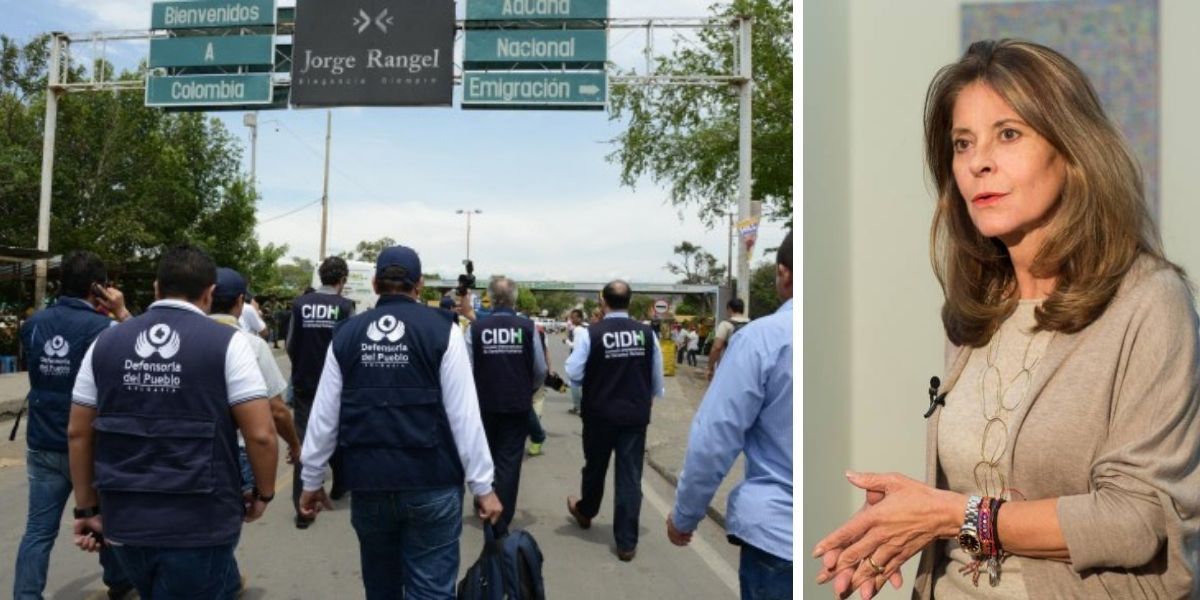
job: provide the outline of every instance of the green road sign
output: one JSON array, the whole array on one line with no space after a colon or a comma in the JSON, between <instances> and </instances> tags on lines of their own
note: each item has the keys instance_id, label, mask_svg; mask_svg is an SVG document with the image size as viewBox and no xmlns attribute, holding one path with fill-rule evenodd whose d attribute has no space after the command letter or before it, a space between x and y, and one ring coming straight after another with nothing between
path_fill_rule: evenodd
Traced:
<instances>
[{"instance_id":1,"label":"green road sign","mask_svg":"<svg viewBox=\"0 0 1200 600\"><path fill-rule=\"evenodd\" d=\"M608 19L608 0L467 0L466 20L514 21L519 20L565 20L588 19Z\"/></svg>"},{"instance_id":2,"label":"green road sign","mask_svg":"<svg viewBox=\"0 0 1200 600\"><path fill-rule=\"evenodd\" d=\"M151 40L149 64L150 68L169 67L192 67L250 65L274 65L274 35L247 35L210 37L206 36L160 38Z\"/></svg>"},{"instance_id":3,"label":"green road sign","mask_svg":"<svg viewBox=\"0 0 1200 600\"><path fill-rule=\"evenodd\" d=\"M152 5L152 20L151 29L183 29L226 28L271 25L275 23L276 13L274 0L183 0L185 1L157 2Z\"/></svg>"},{"instance_id":4,"label":"green road sign","mask_svg":"<svg viewBox=\"0 0 1200 600\"><path fill-rule=\"evenodd\" d=\"M161 108L167 112L225 112L256 111L278 109L287 109L290 97L290 87L276 81L273 86L273 93L272 102L265 104L245 104L211 105L193 106L175 105L165 106Z\"/></svg>"},{"instance_id":5,"label":"green road sign","mask_svg":"<svg viewBox=\"0 0 1200 600\"><path fill-rule=\"evenodd\" d=\"M605 106L607 87L606 74L602 72L579 72L553 73L485 72L465 72L463 78L463 93L462 108L564 109L603 110Z\"/></svg>"},{"instance_id":6,"label":"green road sign","mask_svg":"<svg viewBox=\"0 0 1200 600\"><path fill-rule=\"evenodd\" d=\"M607 56L607 33L603 30L469 30L465 32L464 53L464 69L510 68L519 67L571 67L587 69L603 69Z\"/></svg>"},{"instance_id":7,"label":"green road sign","mask_svg":"<svg viewBox=\"0 0 1200 600\"><path fill-rule=\"evenodd\" d=\"M271 73L255 73L250 74L216 75L165 76L151 76L147 78L145 102L145 106L187 106L270 104L273 100Z\"/></svg>"}]
</instances>

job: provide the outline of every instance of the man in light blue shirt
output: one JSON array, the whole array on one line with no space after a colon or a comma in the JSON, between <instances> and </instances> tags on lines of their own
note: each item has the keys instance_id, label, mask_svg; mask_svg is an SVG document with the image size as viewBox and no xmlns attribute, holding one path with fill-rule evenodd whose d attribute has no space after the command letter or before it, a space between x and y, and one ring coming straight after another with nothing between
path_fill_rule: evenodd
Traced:
<instances>
[{"instance_id":1,"label":"man in light blue shirt","mask_svg":"<svg viewBox=\"0 0 1200 600\"><path fill-rule=\"evenodd\" d=\"M783 304L774 314L752 321L732 337L692 425L684 467L679 480L674 508L667 520L668 539L680 547L688 544L714 493L741 451L746 455L746 476L728 498L727 531L731 541L742 547L739 573L743 600L792 598L792 464L793 416L792 389L792 234L788 233L777 254L776 289Z\"/></svg>"}]
</instances>

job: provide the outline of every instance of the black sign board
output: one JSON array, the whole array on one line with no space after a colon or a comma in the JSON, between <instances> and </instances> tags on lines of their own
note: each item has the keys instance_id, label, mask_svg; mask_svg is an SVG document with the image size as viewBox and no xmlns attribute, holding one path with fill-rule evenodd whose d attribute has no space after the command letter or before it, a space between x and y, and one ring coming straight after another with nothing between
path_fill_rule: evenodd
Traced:
<instances>
[{"instance_id":1,"label":"black sign board","mask_svg":"<svg viewBox=\"0 0 1200 600\"><path fill-rule=\"evenodd\" d=\"M291 75L291 104L297 106L450 106L452 102L455 19L453 0L297 0Z\"/></svg>"}]
</instances>

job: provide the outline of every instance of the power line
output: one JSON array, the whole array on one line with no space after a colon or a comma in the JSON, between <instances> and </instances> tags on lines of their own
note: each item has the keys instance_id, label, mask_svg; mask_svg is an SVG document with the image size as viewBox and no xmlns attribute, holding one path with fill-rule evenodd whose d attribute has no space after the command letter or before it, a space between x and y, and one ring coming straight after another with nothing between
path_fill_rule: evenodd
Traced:
<instances>
[{"instance_id":1,"label":"power line","mask_svg":"<svg viewBox=\"0 0 1200 600\"><path fill-rule=\"evenodd\" d=\"M269 218L261 220L257 223L260 225L274 221L291 215L321 203L321 199L319 198L315 200L293 209Z\"/></svg>"}]
</instances>

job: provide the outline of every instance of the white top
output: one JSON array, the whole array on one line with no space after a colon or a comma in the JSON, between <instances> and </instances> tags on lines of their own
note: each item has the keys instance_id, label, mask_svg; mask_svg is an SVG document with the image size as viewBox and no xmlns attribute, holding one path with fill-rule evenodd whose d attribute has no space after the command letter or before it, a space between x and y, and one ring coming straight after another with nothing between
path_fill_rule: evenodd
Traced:
<instances>
[{"instance_id":1,"label":"white top","mask_svg":"<svg viewBox=\"0 0 1200 600\"><path fill-rule=\"evenodd\" d=\"M441 393L451 430L469 487L474 496L481 496L491 493L494 474L493 464L481 420L475 385L462 330L456 325L450 325L447 350L441 361L440 374ZM323 483L325 468L337 444L342 384L342 373L331 346L326 355L326 359L314 399L301 453L303 488L310 491L319 489Z\"/></svg>"},{"instance_id":2,"label":"white top","mask_svg":"<svg viewBox=\"0 0 1200 600\"><path fill-rule=\"evenodd\" d=\"M735 328L735 324L749 323L749 319L741 315L739 315L723 321L717 326L714 335L714 340L727 340L728 336L731 335Z\"/></svg>"},{"instance_id":3,"label":"white top","mask_svg":"<svg viewBox=\"0 0 1200 600\"><path fill-rule=\"evenodd\" d=\"M690 330L687 335L687 350L691 351L695 350L699 350L699 334L694 330Z\"/></svg>"},{"instance_id":4,"label":"white top","mask_svg":"<svg viewBox=\"0 0 1200 600\"><path fill-rule=\"evenodd\" d=\"M240 325L243 330L255 335L259 335L266 327L265 323L258 312L250 302L244 302L243 311L239 321Z\"/></svg>"},{"instance_id":5,"label":"white top","mask_svg":"<svg viewBox=\"0 0 1200 600\"><path fill-rule=\"evenodd\" d=\"M238 329L236 337L241 337L245 339L253 350L259 369L263 376L266 386L268 398L273 398L285 392L288 385L280 370L269 345L259 336L248 333L240 329L238 320L228 314L214 314L209 316L215 321ZM239 447L245 447L245 440L240 428L237 433Z\"/></svg>"},{"instance_id":6,"label":"white top","mask_svg":"<svg viewBox=\"0 0 1200 600\"><path fill-rule=\"evenodd\" d=\"M247 401L268 397L266 384L253 351L244 337L235 335L230 341L226 349L225 366L225 377L229 405L233 406ZM74 403L94 409L97 404L97 389L92 367L92 356L95 346L94 341L86 352L73 389L72 398ZM152 304L150 308L165 307L185 309L204 316L204 312L190 303L178 300L161 300Z\"/></svg>"}]
</instances>

